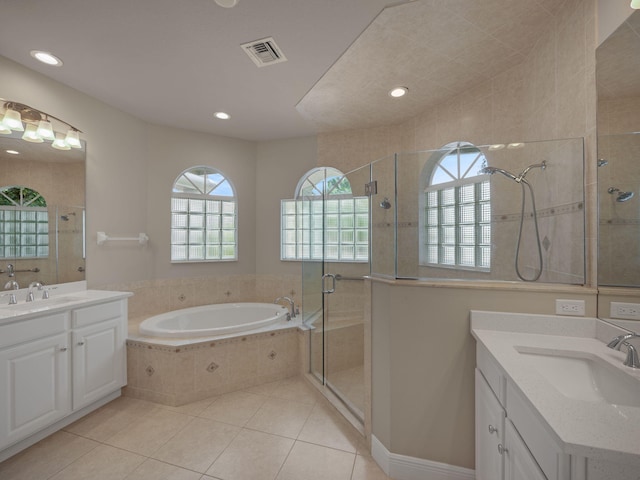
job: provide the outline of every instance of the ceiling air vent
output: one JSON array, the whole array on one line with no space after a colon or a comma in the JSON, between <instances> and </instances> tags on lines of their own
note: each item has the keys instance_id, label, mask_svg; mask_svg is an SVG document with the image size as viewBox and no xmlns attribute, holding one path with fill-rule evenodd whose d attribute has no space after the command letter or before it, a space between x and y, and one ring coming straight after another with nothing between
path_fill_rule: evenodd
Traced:
<instances>
[{"instance_id":1,"label":"ceiling air vent","mask_svg":"<svg viewBox=\"0 0 640 480\"><path fill-rule=\"evenodd\" d=\"M267 38L243 44L241 46L247 54L258 67L266 66L282 62L287 61L285 56L277 45L272 37Z\"/></svg>"}]
</instances>

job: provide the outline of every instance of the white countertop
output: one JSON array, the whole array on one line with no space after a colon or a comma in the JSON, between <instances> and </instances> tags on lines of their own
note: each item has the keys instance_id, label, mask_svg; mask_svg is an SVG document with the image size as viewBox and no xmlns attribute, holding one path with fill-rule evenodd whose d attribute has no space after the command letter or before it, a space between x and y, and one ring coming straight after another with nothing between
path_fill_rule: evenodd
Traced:
<instances>
[{"instance_id":1,"label":"white countertop","mask_svg":"<svg viewBox=\"0 0 640 480\"><path fill-rule=\"evenodd\" d=\"M25 302L26 294L26 289L15 291L18 297L18 304L14 305L0 304L0 325L20 321L50 313L55 313L77 307L81 307L129 297L134 294L127 292L123 292L96 290L90 290L79 288L74 288L71 283L63 285L50 287L50 299L41 299L41 291L34 290L35 300L31 302ZM3 300L8 300L5 296Z\"/></svg>"},{"instance_id":2,"label":"white countertop","mask_svg":"<svg viewBox=\"0 0 640 480\"><path fill-rule=\"evenodd\" d=\"M640 466L640 407L636 407L570 398L562 394L519 353L516 347L551 350L560 354L573 353L596 357L628 375L630 381L640 381L640 370L623 366L625 353L607 348L605 342L624 331L597 319L543 315L532 315L473 311L471 318L471 331L477 342L483 345L498 363L508 379L526 398L556 439L564 453L614 462Z\"/></svg>"}]
</instances>

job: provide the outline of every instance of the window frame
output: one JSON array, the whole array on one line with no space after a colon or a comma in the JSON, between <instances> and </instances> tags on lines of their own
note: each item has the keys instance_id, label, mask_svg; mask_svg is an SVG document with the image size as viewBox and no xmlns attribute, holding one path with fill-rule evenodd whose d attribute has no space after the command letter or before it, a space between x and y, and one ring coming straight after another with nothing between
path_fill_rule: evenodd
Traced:
<instances>
[{"instance_id":1,"label":"window frame","mask_svg":"<svg viewBox=\"0 0 640 480\"><path fill-rule=\"evenodd\" d=\"M183 170L175 179L172 185L170 216L170 260L171 264L189 263L208 263L231 262L238 260L238 201L235 187L229 177L217 168L205 165L196 165ZM187 177L188 172L201 176L217 175L222 178L213 188L209 189L204 179L202 188ZM176 191L178 183L184 177L197 191L191 192L182 192ZM225 184L229 186L231 195L214 195L215 190ZM174 257L174 247L186 247L185 258ZM219 257L208 257L208 247L219 247ZM202 256L192 257L191 247L199 247L203 249ZM233 256L224 256L224 246L233 245ZM192 227L192 222L196 215L201 218L202 226ZM233 242L224 241L224 232L233 232ZM184 232L185 238L184 242L175 242L179 231ZM190 241L192 236L196 237L197 232L201 233L202 243ZM174 224L178 219L177 214L186 220L185 226ZM176 206L180 200L186 201L186 209L177 209ZM216 228L208 228L208 221L214 222L214 217L218 219ZM201 201L201 211L191 210L192 200L194 208L198 208L196 202ZM217 232L218 239L210 242L209 237L215 237L212 232ZM232 218L232 225L228 225L229 219L225 222L225 218ZM232 210L225 213L225 207Z\"/></svg>"},{"instance_id":2,"label":"window frame","mask_svg":"<svg viewBox=\"0 0 640 480\"><path fill-rule=\"evenodd\" d=\"M468 142L454 142L444 146L436 152L423 168L421 173L420 196L420 233L419 264L424 267L471 271L487 273L491 271L491 195L489 175L475 172L486 165L486 156L479 148ZM470 150L477 154L468 167L461 169L461 151ZM454 153L457 155L457 168L455 173L441 164ZM473 222L461 222L462 209L473 204ZM473 185L473 198L471 202L462 200L461 194L467 185ZM473 243L464 242L461 233L464 227L473 229ZM463 259L463 249L473 246L473 266ZM440 168L450 177L450 181L433 182ZM445 223L443 217L445 208L453 208L454 221ZM443 205L442 199L446 191L453 191L452 200ZM453 250L453 262L446 262L446 247ZM428 194L437 195L437 203L433 206L429 206ZM449 239L444 238L446 229L453 229L453 241L450 240L452 234L449 230ZM429 218L429 214L438 216L436 222ZM434 247L438 250L432 254L427 250ZM435 228L436 242L430 240L434 235ZM437 256L437 262L431 261ZM482 188L487 188L484 194Z\"/></svg>"}]
</instances>

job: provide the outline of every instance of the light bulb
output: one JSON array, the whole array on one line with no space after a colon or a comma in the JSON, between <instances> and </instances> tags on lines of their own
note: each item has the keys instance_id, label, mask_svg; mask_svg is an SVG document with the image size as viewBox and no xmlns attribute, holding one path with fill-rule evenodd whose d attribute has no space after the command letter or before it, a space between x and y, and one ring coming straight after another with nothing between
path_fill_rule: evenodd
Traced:
<instances>
[{"instance_id":1,"label":"light bulb","mask_svg":"<svg viewBox=\"0 0 640 480\"><path fill-rule=\"evenodd\" d=\"M630 6L634 9L640 9L640 0L631 0Z\"/></svg>"},{"instance_id":2,"label":"light bulb","mask_svg":"<svg viewBox=\"0 0 640 480\"><path fill-rule=\"evenodd\" d=\"M70 147L75 148L81 148L82 146L80 141L78 132L77 130L69 129L66 135L65 141Z\"/></svg>"},{"instance_id":3,"label":"light bulb","mask_svg":"<svg viewBox=\"0 0 640 480\"><path fill-rule=\"evenodd\" d=\"M32 124L27 124L26 128L22 137L23 140L34 143L42 143L43 139L38 133L36 125Z\"/></svg>"},{"instance_id":4,"label":"light bulb","mask_svg":"<svg viewBox=\"0 0 640 480\"><path fill-rule=\"evenodd\" d=\"M56 134L56 137L51 146L56 149L61 150L70 150L71 148L66 142L64 138L63 139L62 134Z\"/></svg>"},{"instance_id":5,"label":"light bulb","mask_svg":"<svg viewBox=\"0 0 640 480\"><path fill-rule=\"evenodd\" d=\"M52 125L48 120L39 120L38 127L37 131L41 138L51 141L55 140L55 135L53 130Z\"/></svg>"},{"instance_id":6,"label":"light bulb","mask_svg":"<svg viewBox=\"0 0 640 480\"><path fill-rule=\"evenodd\" d=\"M23 128L21 116L19 112L12 109L8 108L5 112L2 122L5 127L17 131L24 131L24 126Z\"/></svg>"},{"instance_id":7,"label":"light bulb","mask_svg":"<svg viewBox=\"0 0 640 480\"><path fill-rule=\"evenodd\" d=\"M0 121L0 134L10 134L12 133L11 129L7 127Z\"/></svg>"}]
</instances>

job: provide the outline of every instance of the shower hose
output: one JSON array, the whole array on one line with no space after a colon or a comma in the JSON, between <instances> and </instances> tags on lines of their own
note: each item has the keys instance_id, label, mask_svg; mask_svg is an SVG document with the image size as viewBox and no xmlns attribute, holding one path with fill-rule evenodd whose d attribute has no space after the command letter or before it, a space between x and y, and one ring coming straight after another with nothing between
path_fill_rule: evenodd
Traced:
<instances>
[{"instance_id":1,"label":"shower hose","mask_svg":"<svg viewBox=\"0 0 640 480\"><path fill-rule=\"evenodd\" d=\"M526 180L521 179L520 183L522 187L522 191L521 214L518 237L516 246L515 263L515 270L517 275L522 281L531 282L537 281L540 277L542 273L543 261L538 225L534 191L530 184ZM526 192L524 186L525 183L529 189L531 198L533 213L533 218L535 229L535 234L537 243L538 257L538 271L533 278L525 278L520 271L519 266L520 249L525 213L525 206Z\"/></svg>"}]
</instances>

